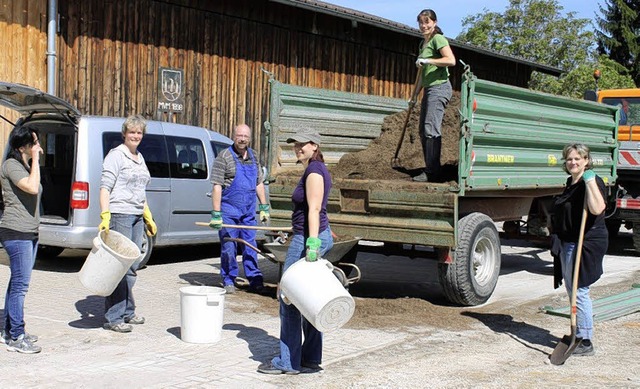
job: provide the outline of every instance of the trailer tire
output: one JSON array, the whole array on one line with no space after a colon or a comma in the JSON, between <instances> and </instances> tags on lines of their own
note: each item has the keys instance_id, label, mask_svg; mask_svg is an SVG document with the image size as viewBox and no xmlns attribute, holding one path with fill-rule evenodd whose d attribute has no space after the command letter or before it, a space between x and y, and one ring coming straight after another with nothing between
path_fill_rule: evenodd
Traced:
<instances>
[{"instance_id":1,"label":"trailer tire","mask_svg":"<svg viewBox=\"0 0 640 389\"><path fill-rule=\"evenodd\" d=\"M632 237L634 249L638 252L640 252L640 223L636 224L634 222L633 228L633 232Z\"/></svg>"},{"instance_id":2,"label":"trailer tire","mask_svg":"<svg viewBox=\"0 0 640 389\"><path fill-rule=\"evenodd\" d=\"M467 215L458 221L458 242L453 263L449 264L443 263L438 264L439 280L441 285L448 300L454 303L467 306L479 305L484 303L489 299L495 288L500 271L501 259L501 249L499 235L494 223L488 216L477 212Z\"/></svg>"}]
</instances>

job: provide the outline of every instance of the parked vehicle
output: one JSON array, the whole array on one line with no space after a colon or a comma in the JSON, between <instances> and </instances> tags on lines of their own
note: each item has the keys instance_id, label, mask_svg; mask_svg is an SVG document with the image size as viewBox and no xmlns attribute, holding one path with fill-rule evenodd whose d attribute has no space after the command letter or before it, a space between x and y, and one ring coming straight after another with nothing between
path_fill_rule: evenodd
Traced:
<instances>
[{"instance_id":1,"label":"parked vehicle","mask_svg":"<svg viewBox=\"0 0 640 389\"><path fill-rule=\"evenodd\" d=\"M83 115L65 101L27 86L0 82L0 104L18 111L22 115L16 125L30 124L39 130L41 143L45 153L41 160L41 180L43 188L39 237L39 256L58 256L65 248L90 249L100 223L99 191L103 158L110 149L122 143L121 129L125 118L90 116ZM204 128L157 121L148 121L146 133L138 150L142 153L151 175L147 190L147 199L158 228L158 234L151 239L145 235L143 264L147 262L154 247L211 243L218 241L218 235L207 228L196 226L195 221L206 221L210 220L212 185L210 181L212 163L218 152L233 143L229 138Z\"/></svg>"},{"instance_id":2,"label":"parked vehicle","mask_svg":"<svg viewBox=\"0 0 640 389\"><path fill-rule=\"evenodd\" d=\"M332 230L339 235L359 236L366 240L382 242L392 248L405 244L431 247L438 260L439 280L448 299L456 304L475 305L487 302L494 290L500 273L501 259L500 235L494 221L516 226L533 212L551 213L552 196L562 193L567 176L562 167L562 149L566 144L580 142L590 146L596 173L610 186L615 185L618 150L617 135L618 110L608 105L542 93L478 79L467 69L463 77L461 92L458 177L456 184L354 179L334 179L328 209ZM382 121L385 116L406 109L408 103L403 100L289 85L271 79L271 115L266 126L269 131L268 160L272 222L276 225L290 223L290 196L299 178L278 173L295 166L295 158L286 140L300 123L315 127L323 136L322 149L328 166L335 164L343 154L365 149L370 141L380 135Z\"/></svg>"},{"instance_id":3,"label":"parked vehicle","mask_svg":"<svg viewBox=\"0 0 640 389\"><path fill-rule=\"evenodd\" d=\"M585 92L585 99L596 101L616 107L620 110L618 133L618 140L620 145L617 168L618 176L617 185L614 194L610 199L608 206L606 223L611 236L616 236L622 224L633 230L633 242L635 250L640 252L640 223L640 88L601 90L597 89ZM596 70L595 76L597 80L600 76Z\"/></svg>"}]
</instances>

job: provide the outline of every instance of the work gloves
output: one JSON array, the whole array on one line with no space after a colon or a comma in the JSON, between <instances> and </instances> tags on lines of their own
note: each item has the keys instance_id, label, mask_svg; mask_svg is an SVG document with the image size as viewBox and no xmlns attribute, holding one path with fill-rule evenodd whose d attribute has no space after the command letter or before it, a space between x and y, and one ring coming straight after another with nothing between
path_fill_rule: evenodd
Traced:
<instances>
[{"instance_id":1,"label":"work gloves","mask_svg":"<svg viewBox=\"0 0 640 389\"><path fill-rule=\"evenodd\" d=\"M270 217L270 212L269 214L270 206L267 204L260 204L259 207L259 216L260 220L262 223L266 223L269 221Z\"/></svg>"},{"instance_id":2,"label":"work gloves","mask_svg":"<svg viewBox=\"0 0 640 389\"><path fill-rule=\"evenodd\" d=\"M316 237L309 237L306 241L306 255L305 257L306 261L313 262L320 258L320 254L319 253L321 245L321 240Z\"/></svg>"},{"instance_id":3,"label":"work gloves","mask_svg":"<svg viewBox=\"0 0 640 389\"><path fill-rule=\"evenodd\" d=\"M211 210L211 221L210 219L209 227L215 230L220 230L222 227L223 222L222 220L221 211L217 211L213 210L212 212Z\"/></svg>"},{"instance_id":4,"label":"work gloves","mask_svg":"<svg viewBox=\"0 0 640 389\"><path fill-rule=\"evenodd\" d=\"M145 204L143 211L143 217L145 225L145 230L147 234L147 235L151 237L156 235L157 231L157 226L154 220L150 210L147 204Z\"/></svg>"},{"instance_id":5,"label":"work gloves","mask_svg":"<svg viewBox=\"0 0 640 389\"><path fill-rule=\"evenodd\" d=\"M430 64L431 60L428 58L418 58L415 63L417 68Z\"/></svg>"},{"instance_id":6,"label":"work gloves","mask_svg":"<svg viewBox=\"0 0 640 389\"><path fill-rule=\"evenodd\" d=\"M582 176L583 180L585 183L589 181L594 180L596 175L594 171L590 169L584 172Z\"/></svg>"},{"instance_id":7,"label":"work gloves","mask_svg":"<svg viewBox=\"0 0 640 389\"><path fill-rule=\"evenodd\" d=\"M101 222L98 227L99 231L105 230L108 234L110 227L110 223L111 215L110 211L104 211L100 213L101 221Z\"/></svg>"}]
</instances>

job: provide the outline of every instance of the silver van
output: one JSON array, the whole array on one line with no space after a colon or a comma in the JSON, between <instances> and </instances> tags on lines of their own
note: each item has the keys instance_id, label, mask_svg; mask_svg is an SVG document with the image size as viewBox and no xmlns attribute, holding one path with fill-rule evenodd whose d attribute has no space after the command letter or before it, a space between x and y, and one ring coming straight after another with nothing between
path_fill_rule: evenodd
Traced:
<instances>
[{"instance_id":1,"label":"silver van","mask_svg":"<svg viewBox=\"0 0 640 389\"><path fill-rule=\"evenodd\" d=\"M97 234L100 221L99 191L103 159L110 149L122 143L121 129L125 118L84 116L65 101L24 85L0 82L0 104L19 112L22 116L16 124L28 124L38 129L44 154L40 160L43 191L41 205L41 222L39 232L39 256L57 256L66 248L91 249L92 241ZM205 128L148 120L146 133L139 147L151 175L147 190L147 199L158 228L158 234L150 240L145 234L143 266L147 261L154 247L211 243L219 241L218 234L208 228L196 226L194 222L210 220L212 185L210 181L212 163L218 152L232 144L231 139Z\"/></svg>"}]
</instances>

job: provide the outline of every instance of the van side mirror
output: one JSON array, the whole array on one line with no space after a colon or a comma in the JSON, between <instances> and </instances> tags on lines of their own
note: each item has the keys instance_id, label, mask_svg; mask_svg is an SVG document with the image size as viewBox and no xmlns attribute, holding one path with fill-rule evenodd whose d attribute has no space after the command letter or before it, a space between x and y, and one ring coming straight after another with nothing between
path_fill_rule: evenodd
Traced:
<instances>
[{"instance_id":1,"label":"van side mirror","mask_svg":"<svg viewBox=\"0 0 640 389\"><path fill-rule=\"evenodd\" d=\"M597 101L597 94L595 90L586 90L584 93L584 100L593 101Z\"/></svg>"}]
</instances>

